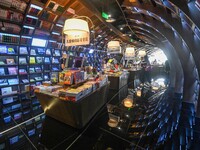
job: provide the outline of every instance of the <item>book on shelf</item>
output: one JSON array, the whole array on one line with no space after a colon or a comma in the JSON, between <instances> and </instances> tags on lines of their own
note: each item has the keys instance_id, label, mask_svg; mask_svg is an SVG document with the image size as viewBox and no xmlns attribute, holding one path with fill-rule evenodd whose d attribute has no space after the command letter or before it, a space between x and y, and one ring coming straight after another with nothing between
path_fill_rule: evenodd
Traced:
<instances>
[{"instance_id":1,"label":"book on shelf","mask_svg":"<svg viewBox=\"0 0 200 150\"><path fill-rule=\"evenodd\" d=\"M2 61L0 61L0 65L3 65L6 64Z\"/></svg>"},{"instance_id":2,"label":"book on shelf","mask_svg":"<svg viewBox=\"0 0 200 150\"><path fill-rule=\"evenodd\" d=\"M22 83L29 83L28 79L22 79Z\"/></svg>"},{"instance_id":3,"label":"book on shelf","mask_svg":"<svg viewBox=\"0 0 200 150\"><path fill-rule=\"evenodd\" d=\"M52 71L58 71L60 70L56 67L52 67Z\"/></svg>"},{"instance_id":4,"label":"book on shelf","mask_svg":"<svg viewBox=\"0 0 200 150\"><path fill-rule=\"evenodd\" d=\"M31 49L30 54L31 55L36 55L36 50L35 49Z\"/></svg>"},{"instance_id":5,"label":"book on shelf","mask_svg":"<svg viewBox=\"0 0 200 150\"><path fill-rule=\"evenodd\" d=\"M44 80L49 80L49 76L48 75L44 75Z\"/></svg>"},{"instance_id":6,"label":"book on shelf","mask_svg":"<svg viewBox=\"0 0 200 150\"><path fill-rule=\"evenodd\" d=\"M36 63L35 58L36 57L30 57L29 63L31 64L35 64Z\"/></svg>"},{"instance_id":7,"label":"book on shelf","mask_svg":"<svg viewBox=\"0 0 200 150\"><path fill-rule=\"evenodd\" d=\"M25 23L31 25L36 25L37 21L38 20L33 18L27 17L26 16Z\"/></svg>"},{"instance_id":8,"label":"book on shelf","mask_svg":"<svg viewBox=\"0 0 200 150\"><path fill-rule=\"evenodd\" d=\"M48 63L46 64L50 63L50 58L49 57L45 57L44 59L44 63Z\"/></svg>"},{"instance_id":9,"label":"book on shelf","mask_svg":"<svg viewBox=\"0 0 200 150\"><path fill-rule=\"evenodd\" d=\"M46 49L46 55L51 55L51 50L50 49Z\"/></svg>"},{"instance_id":10,"label":"book on shelf","mask_svg":"<svg viewBox=\"0 0 200 150\"><path fill-rule=\"evenodd\" d=\"M19 64L27 64L26 58L24 57L19 57Z\"/></svg>"},{"instance_id":11,"label":"book on shelf","mask_svg":"<svg viewBox=\"0 0 200 150\"><path fill-rule=\"evenodd\" d=\"M32 14L33 15L38 15L40 11L41 10L36 8L30 7L28 11L28 13Z\"/></svg>"},{"instance_id":12,"label":"book on shelf","mask_svg":"<svg viewBox=\"0 0 200 150\"><path fill-rule=\"evenodd\" d=\"M7 54L7 47L5 46L0 46L0 54Z\"/></svg>"},{"instance_id":13,"label":"book on shelf","mask_svg":"<svg viewBox=\"0 0 200 150\"><path fill-rule=\"evenodd\" d=\"M28 54L27 47L20 47L20 54L24 54L24 55Z\"/></svg>"},{"instance_id":14,"label":"book on shelf","mask_svg":"<svg viewBox=\"0 0 200 150\"><path fill-rule=\"evenodd\" d=\"M42 77L35 77L36 82L37 81L39 81L43 80Z\"/></svg>"},{"instance_id":15,"label":"book on shelf","mask_svg":"<svg viewBox=\"0 0 200 150\"><path fill-rule=\"evenodd\" d=\"M43 58L41 57L36 57L37 63L39 64L43 63Z\"/></svg>"},{"instance_id":16,"label":"book on shelf","mask_svg":"<svg viewBox=\"0 0 200 150\"><path fill-rule=\"evenodd\" d=\"M7 52L7 54L15 54L15 52L14 48L10 47L8 47Z\"/></svg>"},{"instance_id":17,"label":"book on shelf","mask_svg":"<svg viewBox=\"0 0 200 150\"><path fill-rule=\"evenodd\" d=\"M14 102L14 98L12 97L6 97L2 99L4 105L9 104L13 102Z\"/></svg>"},{"instance_id":18,"label":"book on shelf","mask_svg":"<svg viewBox=\"0 0 200 150\"><path fill-rule=\"evenodd\" d=\"M8 67L8 71L9 75L17 75L17 68L15 67Z\"/></svg>"},{"instance_id":19,"label":"book on shelf","mask_svg":"<svg viewBox=\"0 0 200 150\"><path fill-rule=\"evenodd\" d=\"M8 85L7 79L0 79L0 86Z\"/></svg>"},{"instance_id":20,"label":"book on shelf","mask_svg":"<svg viewBox=\"0 0 200 150\"><path fill-rule=\"evenodd\" d=\"M45 51L43 48L39 48L37 49L38 53L38 54L43 55L44 55Z\"/></svg>"},{"instance_id":21,"label":"book on shelf","mask_svg":"<svg viewBox=\"0 0 200 150\"><path fill-rule=\"evenodd\" d=\"M2 96L12 94L13 93L12 88L13 87L3 87L5 88L1 88L1 94Z\"/></svg>"},{"instance_id":22,"label":"book on shelf","mask_svg":"<svg viewBox=\"0 0 200 150\"><path fill-rule=\"evenodd\" d=\"M42 71L41 67L35 67L35 72L39 73L43 72Z\"/></svg>"},{"instance_id":23,"label":"book on shelf","mask_svg":"<svg viewBox=\"0 0 200 150\"><path fill-rule=\"evenodd\" d=\"M1 67L0 70L0 76L5 75L5 71L3 67Z\"/></svg>"},{"instance_id":24,"label":"book on shelf","mask_svg":"<svg viewBox=\"0 0 200 150\"><path fill-rule=\"evenodd\" d=\"M6 59L6 63L10 65L16 64L15 63L14 59Z\"/></svg>"},{"instance_id":25,"label":"book on shelf","mask_svg":"<svg viewBox=\"0 0 200 150\"><path fill-rule=\"evenodd\" d=\"M19 69L19 73L20 75L27 74L27 73L26 69Z\"/></svg>"},{"instance_id":26,"label":"book on shelf","mask_svg":"<svg viewBox=\"0 0 200 150\"><path fill-rule=\"evenodd\" d=\"M52 63L54 63L58 64L59 62L58 58L53 58L52 61Z\"/></svg>"},{"instance_id":27,"label":"book on shelf","mask_svg":"<svg viewBox=\"0 0 200 150\"><path fill-rule=\"evenodd\" d=\"M35 69L33 68L29 68L29 73L35 73Z\"/></svg>"},{"instance_id":28,"label":"book on shelf","mask_svg":"<svg viewBox=\"0 0 200 150\"><path fill-rule=\"evenodd\" d=\"M16 78L14 79L8 79L9 86L10 85L14 85L19 84L19 80Z\"/></svg>"},{"instance_id":29,"label":"book on shelf","mask_svg":"<svg viewBox=\"0 0 200 150\"><path fill-rule=\"evenodd\" d=\"M30 82L35 82L35 80L34 79L30 79Z\"/></svg>"},{"instance_id":30,"label":"book on shelf","mask_svg":"<svg viewBox=\"0 0 200 150\"><path fill-rule=\"evenodd\" d=\"M60 51L59 50L55 50L54 52L54 56L60 56Z\"/></svg>"}]
</instances>

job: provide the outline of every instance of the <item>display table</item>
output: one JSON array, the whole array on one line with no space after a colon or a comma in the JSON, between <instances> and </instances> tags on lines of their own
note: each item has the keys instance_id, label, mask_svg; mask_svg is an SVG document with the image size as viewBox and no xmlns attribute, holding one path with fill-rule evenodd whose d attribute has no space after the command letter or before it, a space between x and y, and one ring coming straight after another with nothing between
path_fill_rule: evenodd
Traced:
<instances>
[{"instance_id":1,"label":"display table","mask_svg":"<svg viewBox=\"0 0 200 150\"><path fill-rule=\"evenodd\" d=\"M58 97L42 93L37 93L36 91L36 95L46 115L47 115L66 124L67 124L76 128L80 128L84 127L97 112L107 101L108 90L110 85L111 84L107 83L106 84L89 94L77 101L76 102L61 100Z\"/></svg>"}]
</instances>

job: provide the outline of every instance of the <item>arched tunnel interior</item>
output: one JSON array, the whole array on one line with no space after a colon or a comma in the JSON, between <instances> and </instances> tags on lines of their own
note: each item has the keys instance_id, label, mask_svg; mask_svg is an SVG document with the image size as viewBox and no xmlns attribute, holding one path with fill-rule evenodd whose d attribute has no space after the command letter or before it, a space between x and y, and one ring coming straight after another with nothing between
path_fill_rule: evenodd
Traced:
<instances>
[{"instance_id":1,"label":"arched tunnel interior","mask_svg":"<svg viewBox=\"0 0 200 150\"><path fill-rule=\"evenodd\" d=\"M24 143L14 146L9 145L23 139L32 146L26 146L30 149L96 149L94 150L109 149L198 149L200 142L200 118L199 76L200 72L200 1L198 0L10 0L0 1L0 12L4 13L9 10L13 14L17 13L18 17L9 19L0 14L0 37L1 39L3 35L13 33L16 37L20 36L19 46L26 45L22 42L33 37L37 37L49 40L52 44L63 45L63 27L65 20L73 17L82 16L90 18L89 26L91 30L90 37L90 44L83 46L72 46L64 47L65 50L80 53L94 48L97 54L102 60L106 55L108 41L114 40L120 40L124 47L127 45L134 45L136 53L141 49L145 49L148 55L152 53L158 48L161 49L166 56L170 66L169 83L165 92L158 92L156 96L148 99L148 109L143 109L148 117L143 116L144 120L149 117L153 120L147 122L145 126L141 126L134 130L134 134L141 134L136 136L127 134L131 132L128 128L124 127L124 132L119 129L108 129L99 122L107 122L103 118L103 114L98 113L86 127L78 131L63 124L58 123L50 124L55 120L47 117L43 125L42 135L35 141L26 136L24 129L26 127L16 121L2 130L0 134L0 149L18 149L23 147ZM157 100L153 114L155 121L151 116L150 109L155 105L153 98ZM131 110L136 115L141 111L142 107L136 111ZM34 121L30 119L24 119L27 124ZM14 129L19 133L24 133L16 137ZM0 46L6 44L0 39ZM59 127L59 134L55 133ZM99 134L99 129L104 132ZM17 3L14 6L11 1ZM38 114L31 116L36 118ZM3 128L3 120L0 124ZM36 120L33 126L37 126ZM35 18L36 23L32 23ZM0 62L3 58L3 54L1 57ZM156 110L158 113L155 118ZM3 93L0 98L3 99ZM105 108L100 111L106 111ZM96 55L94 59L96 63ZM162 115L158 117L160 112ZM0 108L3 109L3 104ZM146 105L140 104L145 107Z\"/></svg>"}]
</instances>

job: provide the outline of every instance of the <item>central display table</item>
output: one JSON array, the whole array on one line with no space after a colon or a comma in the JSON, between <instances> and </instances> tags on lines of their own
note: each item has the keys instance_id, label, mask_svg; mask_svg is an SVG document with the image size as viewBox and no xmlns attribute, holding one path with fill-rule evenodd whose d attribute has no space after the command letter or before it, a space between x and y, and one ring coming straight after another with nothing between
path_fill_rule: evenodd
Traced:
<instances>
[{"instance_id":1,"label":"central display table","mask_svg":"<svg viewBox=\"0 0 200 150\"><path fill-rule=\"evenodd\" d=\"M106 84L87 95L79 100L75 102L62 100L55 96L36 92L36 95L46 115L47 115L57 120L76 128L81 128L85 126L98 111L107 101L107 97L110 83L106 83Z\"/></svg>"}]
</instances>

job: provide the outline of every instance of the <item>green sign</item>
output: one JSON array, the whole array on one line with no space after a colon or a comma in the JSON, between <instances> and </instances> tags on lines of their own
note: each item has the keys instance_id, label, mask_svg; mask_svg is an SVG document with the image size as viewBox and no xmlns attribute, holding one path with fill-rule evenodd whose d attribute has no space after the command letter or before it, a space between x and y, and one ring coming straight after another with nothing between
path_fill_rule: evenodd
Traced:
<instances>
[{"instance_id":1,"label":"green sign","mask_svg":"<svg viewBox=\"0 0 200 150\"><path fill-rule=\"evenodd\" d=\"M110 18L109 17L109 15L107 13L103 12L102 13L102 17L106 19Z\"/></svg>"},{"instance_id":2,"label":"green sign","mask_svg":"<svg viewBox=\"0 0 200 150\"><path fill-rule=\"evenodd\" d=\"M130 42L133 42L133 39L130 39Z\"/></svg>"}]
</instances>

